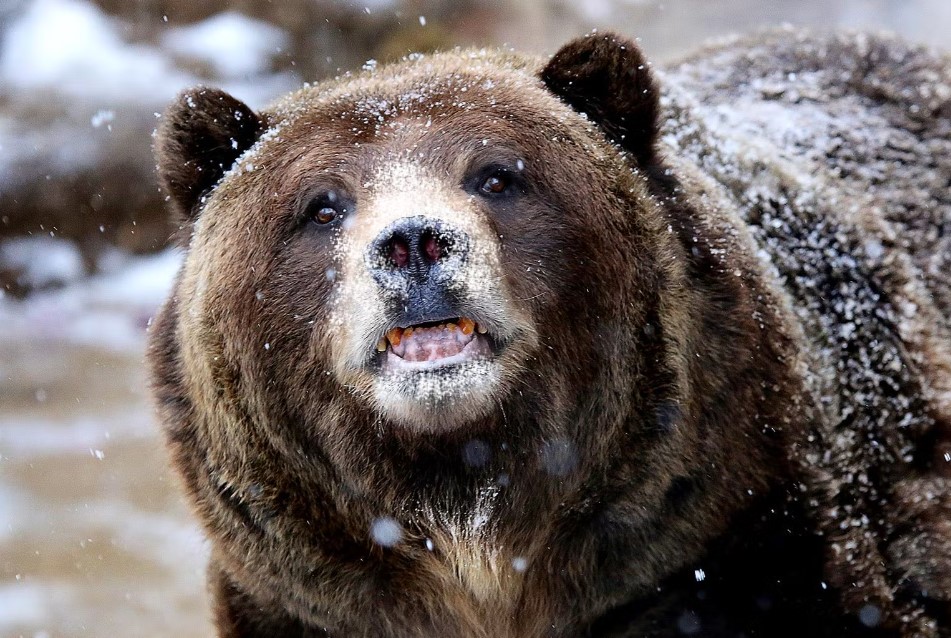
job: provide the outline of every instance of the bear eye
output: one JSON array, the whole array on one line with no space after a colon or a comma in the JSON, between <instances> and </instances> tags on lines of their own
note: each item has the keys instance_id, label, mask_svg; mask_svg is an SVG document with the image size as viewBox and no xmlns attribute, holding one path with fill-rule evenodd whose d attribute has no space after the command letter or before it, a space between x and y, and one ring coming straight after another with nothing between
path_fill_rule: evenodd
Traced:
<instances>
[{"instance_id":1,"label":"bear eye","mask_svg":"<svg viewBox=\"0 0 951 638\"><path fill-rule=\"evenodd\" d=\"M510 191L513 181L510 174L504 170L497 170L486 177L478 189L480 193L487 196L497 196L506 194Z\"/></svg>"},{"instance_id":2,"label":"bear eye","mask_svg":"<svg viewBox=\"0 0 951 638\"><path fill-rule=\"evenodd\" d=\"M335 191L328 191L317 196L307 205L306 212L306 218L319 225L327 225L337 220L347 213L347 209L345 203Z\"/></svg>"},{"instance_id":3,"label":"bear eye","mask_svg":"<svg viewBox=\"0 0 951 638\"><path fill-rule=\"evenodd\" d=\"M337 216L338 212L335 208L328 206L322 207L313 214L313 220L320 224L325 224L334 220Z\"/></svg>"}]
</instances>

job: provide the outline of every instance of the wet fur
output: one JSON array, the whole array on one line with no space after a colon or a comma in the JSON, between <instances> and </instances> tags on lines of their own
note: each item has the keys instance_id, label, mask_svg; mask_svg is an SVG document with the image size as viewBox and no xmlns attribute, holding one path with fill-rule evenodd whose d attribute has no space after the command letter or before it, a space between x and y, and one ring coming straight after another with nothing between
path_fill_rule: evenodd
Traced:
<instances>
[{"instance_id":1,"label":"wet fur","mask_svg":"<svg viewBox=\"0 0 951 638\"><path fill-rule=\"evenodd\" d=\"M854 60L867 71L889 65L846 39L812 40L792 33L716 49L668 73L665 97L632 42L597 33L571 43L547 62L505 54L445 54L306 89L240 126L226 114L244 110L216 93L201 103L207 118L189 112L187 95L165 115L156 143L161 177L175 207L192 223L186 266L152 331L150 351L155 391L172 457L213 545L209 574L221 636L357 636L673 636L698 627L702 635L881 636L948 635L951 564L946 468L949 375L947 273L921 277L917 235L893 244L894 223L864 205L877 196L871 185L823 181L803 199L779 150L733 156L690 95L726 98L749 77L707 77L716 69L750 70L747 54L782 77L805 43L818 48L816 67ZM424 433L389 422L374 409L359 378L342 385L331 343L336 285L322 275L336 263L327 237L301 234L291 217L314 172L345 165L352 148L380 133L368 118L375 100L396 96L436 77L435 115L449 118L426 148L440 167L479 151L456 141L472 130L491 140L511 134L545 170L530 171L537 191L517 212L483 217L499 240L504 293L538 335L510 352L496 407L458 426ZM948 90L948 61L891 41L873 42L877 50L904 55ZM914 122L893 123L948 146L948 96ZM399 521L404 537L394 548L375 545L368 530L381 515ZM847 319L838 301L869 292L860 330L838 340ZM489 94L512 119L500 123L454 106L464 98L478 106ZM904 103L890 76L864 107ZM939 222L948 224L947 194L925 189L916 196L935 203ZM854 358L876 372L877 385L841 371ZM462 462L473 439L492 452L484 464ZM869 236L882 237L884 256L861 253ZM858 620L871 607L882 616L871 630ZM861 201L862 216L826 201ZM902 319L894 309L911 300L918 314ZM264 121L271 139L257 141Z\"/></svg>"}]
</instances>

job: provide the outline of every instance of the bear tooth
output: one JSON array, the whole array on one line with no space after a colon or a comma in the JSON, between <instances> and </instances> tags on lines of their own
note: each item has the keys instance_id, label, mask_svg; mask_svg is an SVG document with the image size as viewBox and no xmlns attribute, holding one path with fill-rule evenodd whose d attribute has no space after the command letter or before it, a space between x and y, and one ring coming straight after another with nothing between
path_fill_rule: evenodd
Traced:
<instances>
[{"instance_id":1,"label":"bear tooth","mask_svg":"<svg viewBox=\"0 0 951 638\"><path fill-rule=\"evenodd\" d=\"M485 334L489 331L488 330L485 326L479 323L476 324L476 329L479 334Z\"/></svg>"},{"instance_id":2,"label":"bear tooth","mask_svg":"<svg viewBox=\"0 0 951 638\"><path fill-rule=\"evenodd\" d=\"M387 347L385 338L381 338L378 342L376 346L377 351L382 352L386 351Z\"/></svg>"},{"instance_id":3,"label":"bear tooth","mask_svg":"<svg viewBox=\"0 0 951 638\"><path fill-rule=\"evenodd\" d=\"M402 328L397 327L390 330L386 333L386 339L394 346L399 346L404 332Z\"/></svg>"},{"instance_id":4,"label":"bear tooth","mask_svg":"<svg viewBox=\"0 0 951 638\"><path fill-rule=\"evenodd\" d=\"M463 317L458 322L460 327L465 335L471 335L476 324L469 318Z\"/></svg>"}]
</instances>

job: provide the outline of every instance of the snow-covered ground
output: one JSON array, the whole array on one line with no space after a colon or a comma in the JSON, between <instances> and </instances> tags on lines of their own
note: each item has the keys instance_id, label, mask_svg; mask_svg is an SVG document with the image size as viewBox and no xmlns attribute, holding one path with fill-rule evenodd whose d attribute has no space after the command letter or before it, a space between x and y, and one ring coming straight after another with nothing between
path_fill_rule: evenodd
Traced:
<instances>
[{"instance_id":1,"label":"snow-covered ground","mask_svg":"<svg viewBox=\"0 0 951 638\"><path fill-rule=\"evenodd\" d=\"M225 80L234 93L257 106L298 80L293 77L278 78L280 86L271 85L269 60L287 49L287 35L277 27L231 12L222 13L194 25L167 28L161 36L161 46L129 42L122 36L123 24L86 0L35 0L14 16L0 38L0 81L8 92L18 89L56 92L84 100L142 104L163 103L183 88L201 81L194 75L184 70L175 58L181 57L210 64L216 78Z\"/></svg>"},{"instance_id":2,"label":"snow-covered ground","mask_svg":"<svg viewBox=\"0 0 951 638\"><path fill-rule=\"evenodd\" d=\"M172 250L138 258L109 247L95 251L95 276L88 276L89 260L74 243L54 231L0 241L0 270L16 271L19 287L35 291L22 301L0 291L0 636L209 636L202 570L206 548L170 474L148 396L143 357L147 325L170 287L181 256ZM130 42L124 25L85 0L31 0L0 8L0 197L0 216L15 217L20 211L8 202L73 174L98 171L105 161L125 164L133 177L123 193L155 193L149 136L157 113L181 88L203 82L188 66L208 68L216 82L257 107L300 82L293 73L273 73L269 60L287 44L282 30L234 13L224 13L196 25L165 28L160 42ZM90 215L80 195L66 215Z\"/></svg>"},{"instance_id":3,"label":"snow-covered ground","mask_svg":"<svg viewBox=\"0 0 951 638\"><path fill-rule=\"evenodd\" d=\"M279 28L229 11L189 26L164 26L152 41L126 37L133 25L108 15L88 0L34 0L17 2L0 15L0 225L36 233L50 230L83 240L99 229L104 240L142 250L159 247L167 234L154 177L151 137L158 115L181 89L205 83L223 87L256 109L301 83L295 71L274 71L271 61L285 52L288 36ZM123 210L125 202L136 202L137 211ZM133 229L128 220L139 221Z\"/></svg>"},{"instance_id":4,"label":"snow-covered ground","mask_svg":"<svg viewBox=\"0 0 951 638\"><path fill-rule=\"evenodd\" d=\"M0 299L0 334L12 341L25 336L31 345L56 344L92 347L132 354L141 352L142 336L146 323L166 294L181 258L174 248L155 255L135 258L117 250L106 251L99 259L100 274L86 278L77 250L70 242L43 237L29 237L10 240L0 245L0 259L9 264L23 264L21 278L39 288L49 285L64 285L47 291L40 290L23 300ZM0 367L0 378L12 372Z\"/></svg>"},{"instance_id":5,"label":"snow-covered ground","mask_svg":"<svg viewBox=\"0 0 951 638\"><path fill-rule=\"evenodd\" d=\"M0 636L208 635L202 571L206 547L170 476L147 395L143 356L147 325L169 288L181 256L171 251L148 257L131 258L116 251L103 260L103 273L84 279L76 257L65 244L48 239L12 246L21 258L37 251L56 256L46 267L27 271L40 283L54 276L64 287L36 293L24 300L0 298Z\"/></svg>"}]
</instances>

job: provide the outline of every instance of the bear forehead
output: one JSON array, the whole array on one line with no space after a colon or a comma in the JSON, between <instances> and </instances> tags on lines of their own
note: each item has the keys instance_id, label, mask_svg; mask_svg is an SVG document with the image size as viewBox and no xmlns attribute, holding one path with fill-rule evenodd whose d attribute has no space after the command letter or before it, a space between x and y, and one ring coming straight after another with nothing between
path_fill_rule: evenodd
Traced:
<instances>
[{"instance_id":1,"label":"bear forehead","mask_svg":"<svg viewBox=\"0 0 951 638\"><path fill-rule=\"evenodd\" d=\"M449 121L456 135L491 139L492 134L508 138L512 137L515 125L536 123L540 118L563 122L574 114L545 89L536 73L538 65L532 59L500 54L454 52L409 60L380 69L305 87L276 104L268 114L272 127L281 129L283 136L298 139L319 134L326 138L329 134L342 141L361 142L391 138L396 134L414 131L419 135L431 130L438 130Z\"/></svg>"},{"instance_id":2,"label":"bear forehead","mask_svg":"<svg viewBox=\"0 0 951 638\"><path fill-rule=\"evenodd\" d=\"M513 165L547 157L553 161L570 146L577 148L582 144L591 151L607 150L589 142L601 138L592 125L548 91L536 74L538 65L531 59L500 55L470 58L458 53L432 56L305 87L264 111L270 130L240 158L228 177L241 179L247 167L269 166L272 170L254 177L268 182L268 188L288 195L314 184L342 180L337 186L362 185L382 168L395 161L412 163L440 176L454 180L474 166L501 163Z\"/></svg>"}]
</instances>

